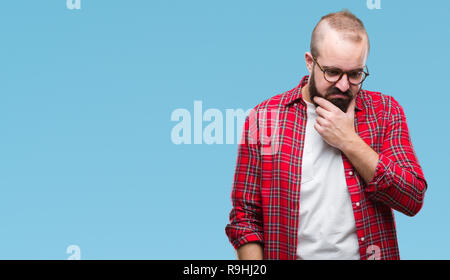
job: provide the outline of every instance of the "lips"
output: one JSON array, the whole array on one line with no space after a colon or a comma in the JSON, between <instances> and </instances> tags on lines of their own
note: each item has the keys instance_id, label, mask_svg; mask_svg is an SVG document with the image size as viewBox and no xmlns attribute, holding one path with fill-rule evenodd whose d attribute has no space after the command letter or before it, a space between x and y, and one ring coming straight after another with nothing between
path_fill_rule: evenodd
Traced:
<instances>
[{"instance_id":1,"label":"lips","mask_svg":"<svg viewBox=\"0 0 450 280\"><path fill-rule=\"evenodd\" d=\"M333 98L338 98L347 99L348 97L347 95L341 94L331 94L330 97Z\"/></svg>"},{"instance_id":2,"label":"lips","mask_svg":"<svg viewBox=\"0 0 450 280\"><path fill-rule=\"evenodd\" d=\"M326 97L330 99L348 99L351 97L351 93L349 90L345 92L343 92L336 88L332 88L331 90L330 88L326 94Z\"/></svg>"}]
</instances>

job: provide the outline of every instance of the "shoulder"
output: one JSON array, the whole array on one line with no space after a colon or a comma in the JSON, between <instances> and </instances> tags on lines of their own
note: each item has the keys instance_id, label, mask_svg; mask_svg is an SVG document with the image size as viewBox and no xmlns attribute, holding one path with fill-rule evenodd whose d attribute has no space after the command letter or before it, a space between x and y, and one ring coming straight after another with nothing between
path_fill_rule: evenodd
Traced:
<instances>
[{"instance_id":1,"label":"shoulder","mask_svg":"<svg viewBox=\"0 0 450 280\"><path fill-rule=\"evenodd\" d=\"M377 112L391 115L392 114L397 114L403 112L403 108L399 103L393 96L375 91L363 90L359 93L360 95L364 109L368 111Z\"/></svg>"},{"instance_id":2,"label":"shoulder","mask_svg":"<svg viewBox=\"0 0 450 280\"><path fill-rule=\"evenodd\" d=\"M288 107L291 104L301 98L302 94L302 89L307 83L309 79L309 75L305 75L301 80L299 84L295 87L291 89L275 95L261 102L252 109L255 111L279 110L281 111Z\"/></svg>"},{"instance_id":3,"label":"shoulder","mask_svg":"<svg viewBox=\"0 0 450 280\"><path fill-rule=\"evenodd\" d=\"M262 111L275 110L282 110L286 107L290 100L297 98L301 93L300 89L301 88L297 87L290 90L280 93L277 94L271 97L264 100L255 106L253 107L253 111L258 112Z\"/></svg>"},{"instance_id":4,"label":"shoulder","mask_svg":"<svg viewBox=\"0 0 450 280\"><path fill-rule=\"evenodd\" d=\"M279 109L287 92L283 92L285 93L280 93L276 95L266 99L261 102L254 107L253 109L257 111L271 109Z\"/></svg>"}]
</instances>

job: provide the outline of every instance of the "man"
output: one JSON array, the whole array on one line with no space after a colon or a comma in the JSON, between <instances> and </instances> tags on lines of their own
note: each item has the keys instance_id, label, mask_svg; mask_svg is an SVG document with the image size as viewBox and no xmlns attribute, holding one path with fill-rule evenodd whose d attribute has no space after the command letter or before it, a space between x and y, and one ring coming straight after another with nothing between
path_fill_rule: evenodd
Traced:
<instances>
[{"instance_id":1,"label":"man","mask_svg":"<svg viewBox=\"0 0 450 280\"><path fill-rule=\"evenodd\" d=\"M233 205L230 215L230 222L226 227L226 234L236 250L239 259L399 259L399 255L393 209L413 217L422 207L427 184L412 145L403 109L394 98L383 94L362 89L362 83L369 74L366 65L369 49L369 39L363 23L347 10L324 16L315 27L311 39L311 52L305 53L306 65L310 74L304 77L296 88L273 97L259 104L247 118L243 132L243 140L239 145L237 163L231 198ZM267 135L267 128L271 141L261 135Z\"/></svg>"}]
</instances>

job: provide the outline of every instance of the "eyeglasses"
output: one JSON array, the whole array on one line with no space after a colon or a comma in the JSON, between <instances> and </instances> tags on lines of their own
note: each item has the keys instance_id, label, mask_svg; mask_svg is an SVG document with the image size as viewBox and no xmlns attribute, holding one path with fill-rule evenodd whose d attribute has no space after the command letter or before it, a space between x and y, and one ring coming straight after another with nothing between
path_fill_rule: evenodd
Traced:
<instances>
[{"instance_id":1,"label":"eyeglasses","mask_svg":"<svg viewBox=\"0 0 450 280\"><path fill-rule=\"evenodd\" d=\"M338 68L329 68L323 69L323 68L317 61L315 57L313 57L314 62L318 65L321 71L323 72L325 80L331 83L336 83L342 78L344 74L347 74L347 77L350 84L354 85L358 85L362 84L367 77L369 75L367 66L365 66L367 72L366 72L362 70L353 70L345 72Z\"/></svg>"}]
</instances>

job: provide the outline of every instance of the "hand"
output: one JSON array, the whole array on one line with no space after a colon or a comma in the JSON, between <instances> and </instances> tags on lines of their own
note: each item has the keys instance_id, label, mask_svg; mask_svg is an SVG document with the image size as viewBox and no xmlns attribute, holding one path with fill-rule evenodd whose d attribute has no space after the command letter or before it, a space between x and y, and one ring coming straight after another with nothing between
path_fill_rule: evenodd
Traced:
<instances>
[{"instance_id":1,"label":"hand","mask_svg":"<svg viewBox=\"0 0 450 280\"><path fill-rule=\"evenodd\" d=\"M357 137L359 137L355 131L354 124L355 98L353 98L348 108L346 113L345 113L329 101L323 98L315 96L314 101L319 105L316 109L317 117L314 127L316 130L328 144L342 151L346 145L352 142Z\"/></svg>"}]
</instances>

